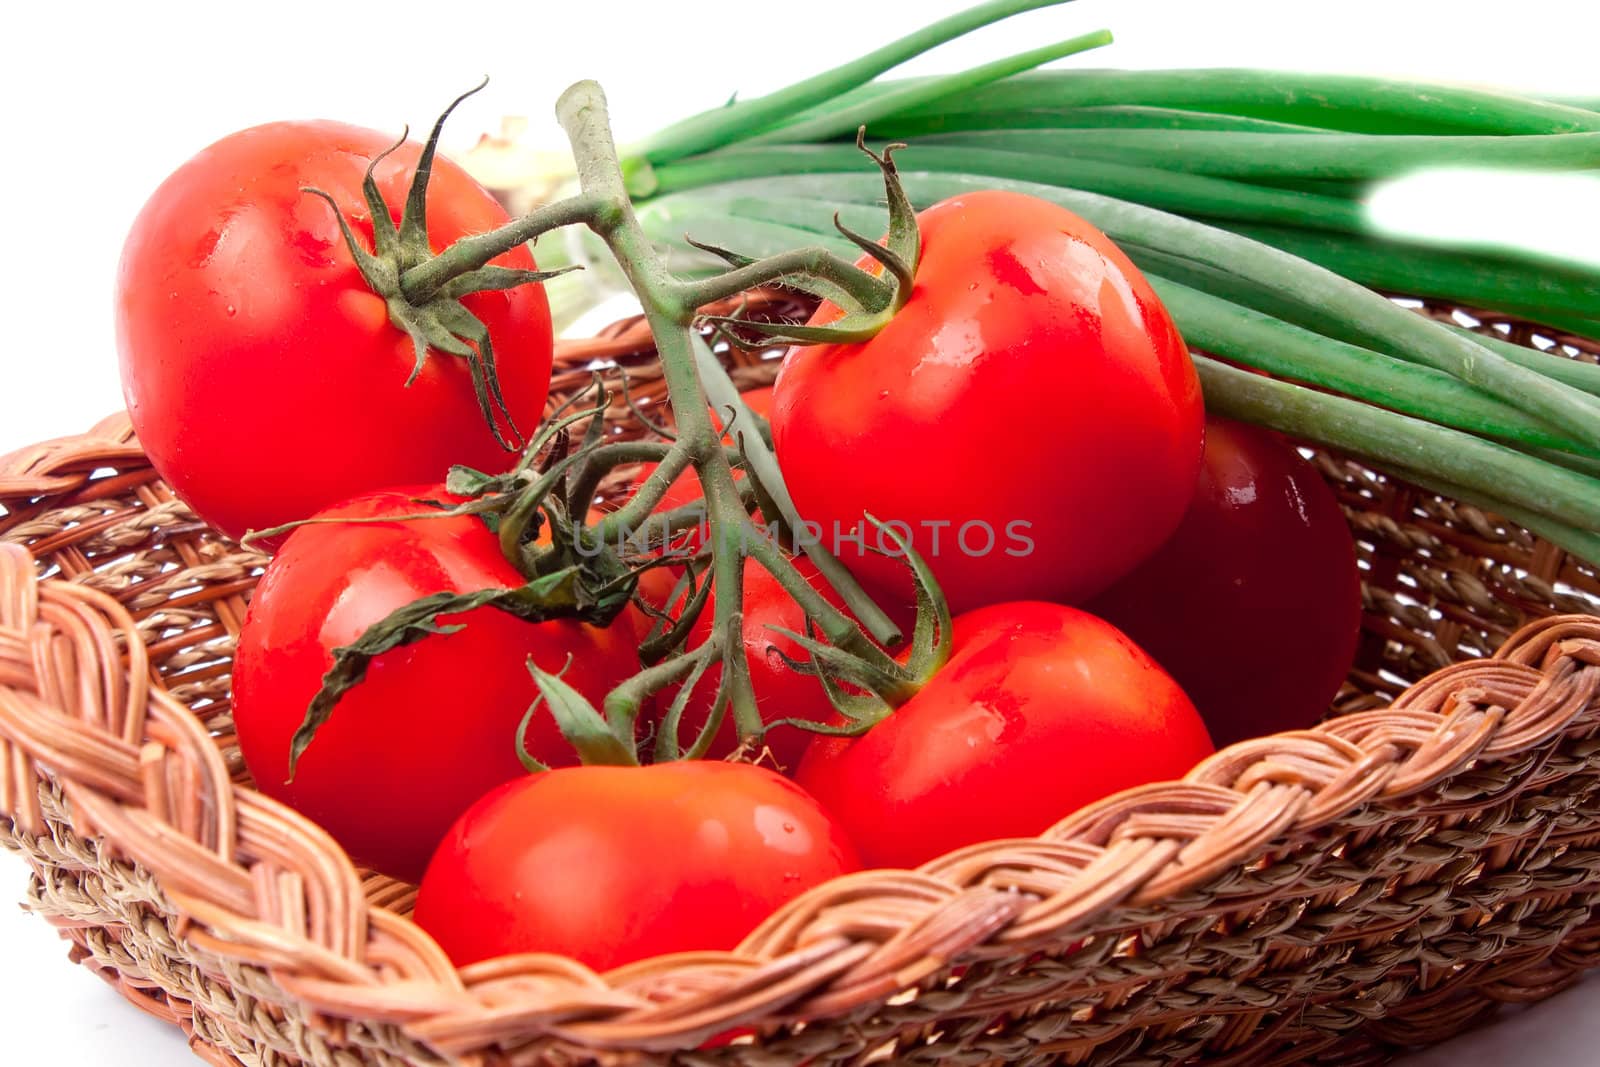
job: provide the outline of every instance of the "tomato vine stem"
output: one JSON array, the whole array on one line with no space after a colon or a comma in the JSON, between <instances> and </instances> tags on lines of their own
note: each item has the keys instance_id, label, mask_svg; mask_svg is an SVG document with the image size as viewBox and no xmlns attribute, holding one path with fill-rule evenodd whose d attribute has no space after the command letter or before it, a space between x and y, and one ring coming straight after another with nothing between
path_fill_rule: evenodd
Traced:
<instances>
[{"instance_id":1,"label":"tomato vine stem","mask_svg":"<svg viewBox=\"0 0 1600 1067\"><path fill-rule=\"evenodd\" d=\"M799 522L766 442L732 428L753 419L699 332L703 306L761 285L780 284L834 301L843 313L832 323L814 326L738 322L739 326L767 339L805 342L867 339L908 299L921 240L909 201L900 189L889 146L880 156L857 144L883 171L889 207L888 239L884 246L840 229L884 266L879 276L816 244L758 260L708 247L731 265L724 273L691 281L676 277L634 213L600 86L585 80L560 97L555 112L572 146L579 193L432 255L407 245L407 256L368 255L374 286L381 282L390 302L433 308L479 288L507 288L514 274L489 266L489 261L555 228L584 224L604 242L634 291L654 339L676 422L675 440L663 442L607 442L600 427L608 398L597 381L594 406L552 416L525 447L520 462L503 475L456 468L448 485L471 499L453 509L495 521L501 549L530 583L521 589L485 591L482 602L531 620L573 616L604 625L621 611L638 580L638 556L692 525L705 525L709 576L688 596L682 618L646 645L663 658L609 694L602 715L556 677L534 670L544 703L573 744L602 762L626 762L618 746L632 731L643 699L667 685L680 685L657 738L656 758L704 755L724 716L731 716L741 741L757 743L768 725L756 704L744 632L744 567L752 561L770 573L827 641L800 638L831 697L879 700L884 711L908 698L942 661L948 647L948 615L925 567L913 559L919 594L917 633L909 667L893 659L862 627L887 644L900 632L839 561L815 543L805 549L860 623L831 603L801 574L771 530L751 519L751 506L781 513L762 518L792 531ZM441 630L433 606L413 604L370 628L354 646L335 651L340 671L328 675L297 738L297 756L343 691L360 681L372 656ZM589 526L583 521L603 473L630 462L656 463L622 506ZM688 747L679 743L678 726L696 682L715 665L721 673L711 714ZM655 513L674 481L691 468L700 482L704 501L660 515ZM694 616L716 591L711 635L695 649L682 648ZM712 404L730 412L731 447L711 418ZM569 434L582 421L590 425L577 449L569 448ZM455 317L453 341L477 336ZM408 204L423 203L420 173ZM735 463L749 471L742 484L733 477ZM549 539L534 536L548 517ZM439 602L442 609L460 608L458 598ZM526 766L542 766L530 753L522 753ZM416 222L399 228L415 240Z\"/></svg>"},{"instance_id":2,"label":"tomato vine stem","mask_svg":"<svg viewBox=\"0 0 1600 1067\"><path fill-rule=\"evenodd\" d=\"M603 93L597 84L585 80L566 90L556 105L557 116L571 143L580 190L597 208L588 223L609 248L637 296L654 338L677 421L678 439L629 502L595 527L598 535L640 528L676 476L691 465L701 481L712 542L711 579L716 591L713 639L719 643L722 678L718 700L726 700L740 738L757 738L765 728L750 685L749 666L740 634L743 605L743 568L748 558L765 568L800 605L839 652L857 658L879 674L897 679L897 697L912 683L896 662L806 581L778 545L752 522L711 418L697 363L695 320L702 305L771 282L834 284L872 316L904 300L902 291L821 248L802 248L756 261L742 261L723 274L697 282L684 282L672 274L633 212L610 128ZM905 219L892 219L891 232L905 228ZM892 164L886 155L880 162L892 179ZM914 267L916 247L913 237L908 251Z\"/></svg>"},{"instance_id":3,"label":"tomato vine stem","mask_svg":"<svg viewBox=\"0 0 1600 1067\"><path fill-rule=\"evenodd\" d=\"M423 303L437 295L447 283L483 266L490 261L552 230L585 222L594 216L599 206L592 198L580 195L551 203L492 231L460 239L441 252L409 268L399 275L400 292L413 303Z\"/></svg>"},{"instance_id":4,"label":"tomato vine stem","mask_svg":"<svg viewBox=\"0 0 1600 1067\"><path fill-rule=\"evenodd\" d=\"M739 294L753 288L783 282L790 277L801 274L818 275L836 284L870 311L878 311L888 307L893 297L893 290L880 279L820 246L810 246L757 260L699 281L675 282L679 299L687 305L698 308Z\"/></svg>"},{"instance_id":5,"label":"tomato vine stem","mask_svg":"<svg viewBox=\"0 0 1600 1067\"><path fill-rule=\"evenodd\" d=\"M580 188L597 206L588 224L607 244L633 288L653 334L677 421L679 439L630 502L598 526L600 535L642 521L684 467L692 464L701 482L713 538L712 579L717 590L713 632L722 643L722 689L740 737L759 736L763 728L742 644L733 641L743 609L743 565L745 549L758 552L767 539L750 521L711 418L697 372L692 336L698 308L687 288L674 277L633 213L611 132L603 93L595 82L585 81L570 87L557 102L556 114L572 145ZM768 563L769 569L794 570L786 558ZM792 266L782 266L778 275L794 272ZM830 618L830 629L842 629Z\"/></svg>"}]
</instances>

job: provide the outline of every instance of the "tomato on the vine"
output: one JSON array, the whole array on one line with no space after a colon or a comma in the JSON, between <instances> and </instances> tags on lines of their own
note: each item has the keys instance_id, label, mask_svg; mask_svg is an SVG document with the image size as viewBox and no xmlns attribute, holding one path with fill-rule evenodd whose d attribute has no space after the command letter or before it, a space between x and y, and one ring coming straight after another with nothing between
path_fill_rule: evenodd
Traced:
<instances>
[{"instance_id":1,"label":"tomato on the vine","mask_svg":"<svg viewBox=\"0 0 1600 1067\"><path fill-rule=\"evenodd\" d=\"M700 482L693 471L686 471L671 484L656 510L664 512L692 503L702 497ZM751 411L758 415L765 417L770 414L772 387L762 387L741 393L742 400ZM713 425L720 431L723 427L723 412L712 409ZM650 465L643 468L635 481L636 486L654 468ZM740 425L735 428L742 433L757 433L754 427ZM735 443L729 434L724 433L722 440L730 445ZM743 477L743 471L735 470L732 475L736 481Z\"/></svg>"},{"instance_id":2,"label":"tomato on the vine","mask_svg":"<svg viewBox=\"0 0 1600 1067\"><path fill-rule=\"evenodd\" d=\"M731 949L780 905L816 885L859 867L848 840L818 803L792 782L751 764L685 760L642 767L586 766L549 771L505 785L474 805L451 829L428 868L418 894L414 916L459 966L514 952L550 952L568 955L598 970L669 952Z\"/></svg>"},{"instance_id":3,"label":"tomato on the vine","mask_svg":"<svg viewBox=\"0 0 1600 1067\"><path fill-rule=\"evenodd\" d=\"M485 420L467 359L431 350L408 387L416 357L410 337L392 323L386 303L365 281L341 233L333 205L305 190L311 186L329 195L368 249L372 247L372 220L362 193L363 175L394 139L377 131L329 122L277 122L234 133L201 152L166 179L143 208L123 248L115 314L124 392L139 441L162 476L203 519L232 536L302 518L363 491L442 479L453 463L499 472L515 461ZM523 285L508 291L469 293L461 303L487 327L506 408L520 430L530 432L543 414L552 365L552 331L547 299L539 285ZM427 197L428 238L434 250L509 221L503 207L457 165L436 158ZM396 220L421 148L410 142L378 161L372 174ZM532 270L532 255L521 245L494 265ZM510 437L502 415L494 414L503 436Z\"/></svg>"},{"instance_id":4,"label":"tomato on the vine","mask_svg":"<svg viewBox=\"0 0 1600 1067\"><path fill-rule=\"evenodd\" d=\"M784 658L804 662L810 655L778 629L805 634L806 613L765 568L751 560L744 568L741 637L750 672L751 685L764 721L799 720L822 723L837 716L820 680L789 665ZM772 726L761 738L769 758L783 771L793 772L814 732L783 722ZM717 677L715 670L701 680L684 711L678 739L685 748L691 744L711 712ZM798 555L792 561L798 573L832 605L849 614L843 600L808 558ZM725 716L706 756L718 760L733 754L739 746L737 730L730 714ZM717 595L714 588L687 638L690 648L712 638ZM879 601L906 633L911 632L907 609L880 596ZM675 689L657 696L657 709L663 712L676 693Z\"/></svg>"},{"instance_id":5,"label":"tomato on the vine","mask_svg":"<svg viewBox=\"0 0 1600 1067\"><path fill-rule=\"evenodd\" d=\"M1183 691L1151 658L1111 625L1078 609L1044 602L1015 602L978 609L954 618L950 660L909 700L857 738L816 737L807 748L795 778L839 819L868 866L913 867L962 846L998 838L1037 835L1076 809L1127 787L1181 776L1214 750L1204 725Z\"/></svg>"},{"instance_id":6,"label":"tomato on the vine","mask_svg":"<svg viewBox=\"0 0 1600 1067\"><path fill-rule=\"evenodd\" d=\"M880 557L864 512L894 524L931 566L954 610L1029 597L1079 602L1109 585L1169 537L1191 498L1201 450L1203 413L1196 371L1176 327L1142 275L1108 238L1065 208L1021 194L988 190L947 200L918 214L922 251L910 297L881 331L867 342L806 345L791 349L777 378L771 419L776 451L799 514L821 525L825 545L879 583L899 581L900 561ZM836 319L839 309L824 304L813 323ZM866 550L846 540L865 528Z\"/></svg>"},{"instance_id":7,"label":"tomato on the vine","mask_svg":"<svg viewBox=\"0 0 1600 1067\"><path fill-rule=\"evenodd\" d=\"M653 510L657 513L665 513L698 501L704 494L696 472L691 469L683 472L669 485L658 504ZM682 557L692 555L703 546L703 528L692 528L675 535L670 547L671 554ZM770 414L772 387L760 387L741 393L742 400L753 413L765 417ZM643 464L633 478L631 490L635 491L654 470L656 463ZM710 413L715 428L722 431L724 413L713 408ZM741 433L756 433L756 428L739 425L734 428ZM736 469L731 474L736 483L744 477L744 471ZM735 444L731 434L724 433L721 441L726 445Z\"/></svg>"},{"instance_id":8,"label":"tomato on the vine","mask_svg":"<svg viewBox=\"0 0 1600 1067\"><path fill-rule=\"evenodd\" d=\"M1197 492L1177 532L1149 559L1088 606L1126 632L1170 672L1192 698L1219 744L1312 725L1325 713L1350 668L1360 631L1361 596L1354 542L1336 497L1321 476L1292 446L1268 430L1211 417Z\"/></svg>"},{"instance_id":9,"label":"tomato on the vine","mask_svg":"<svg viewBox=\"0 0 1600 1067\"><path fill-rule=\"evenodd\" d=\"M595 701L638 669L634 630L621 622L606 630L564 619L532 624L488 606L441 618L441 624L462 626L377 655L363 680L343 694L289 776L291 742L339 647L349 644L392 611L430 594L518 586L524 581L501 555L496 537L475 517L400 518L428 512L418 499L446 499L441 486L367 493L319 517L394 518L392 522L303 525L289 536L256 589L234 658L233 709L241 752L258 789L289 804L327 829L357 861L406 880L419 878L433 849L456 817L490 789L525 773L516 749L518 725L539 692L525 665L530 657L545 671L562 671L566 682ZM535 714L524 737L532 754L551 765L574 764L578 757L548 714Z\"/></svg>"}]
</instances>

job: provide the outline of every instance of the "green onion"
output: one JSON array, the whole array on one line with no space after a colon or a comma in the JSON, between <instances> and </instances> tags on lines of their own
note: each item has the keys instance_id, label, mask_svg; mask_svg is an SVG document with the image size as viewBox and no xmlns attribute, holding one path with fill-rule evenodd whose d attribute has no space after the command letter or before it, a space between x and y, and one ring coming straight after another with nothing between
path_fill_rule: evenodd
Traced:
<instances>
[{"instance_id":1,"label":"green onion","mask_svg":"<svg viewBox=\"0 0 1600 1067\"><path fill-rule=\"evenodd\" d=\"M975 171L986 176L1101 192L1173 211L1237 220L1265 220L1351 232L1361 228L1361 209L1347 200L1111 161L920 144L900 158L902 167L922 172ZM731 149L653 168L654 190L658 195L756 176L859 172L860 153L851 145L810 145Z\"/></svg>"},{"instance_id":2,"label":"green onion","mask_svg":"<svg viewBox=\"0 0 1600 1067\"><path fill-rule=\"evenodd\" d=\"M1572 97L1553 97L1545 98L1547 103L1573 109L1600 113L1600 97L1589 97L1576 96Z\"/></svg>"},{"instance_id":3,"label":"green onion","mask_svg":"<svg viewBox=\"0 0 1600 1067\"><path fill-rule=\"evenodd\" d=\"M821 111L772 131L747 138L745 144L758 144L773 138L807 140L853 136L859 128L901 111L968 93L980 87L1055 60L1111 43L1111 35L1104 30L1092 33L1001 60L951 76L927 79L905 84L888 93L874 94L857 102Z\"/></svg>"},{"instance_id":4,"label":"green onion","mask_svg":"<svg viewBox=\"0 0 1600 1067\"><path fill-rule=\"evenodd\" d=\"M730 101L725 106L701 113L661 131L638 147L634 154L649 161L657 161L712 149L817 105L823 104L932 48L1013 15L1061 4L1068 0L992 0L936 22L853 61L752 101Z\"/></svg>"},{"instance_id":5,"label":"green onion","mask_svg":"<svg viewBox=\"0 0 1600 1067\"><path fill-rule=\"evenodd\" d=\"M1159 129L1296 133L1310 134L1324 132L1315 127L1229 114L1134 105L1105 105L1076 108L1026 108L984 112L942 111L937 114L892 114L872 128L877 135L894 139L920 137L938 133L1001 128L1013 130L1036 129Z\"/></svg>"},{"instance_id":6,"label":"green onion","mask_svg":"<svg viewBox=\"0 0 1600 1067\"><path fill-rule=\"evenodd\" d=\"M1448 325L1452 331L1467 335L1511 360L1570 386L1600 397L1600 364L1569 358L1557 352L1543 352L1458 325Z\"/></svg>"},{"instance_id":7,"label":"green onion","mask_svg":"<svg viewBox=\"0 0 1600 1067\"><path fill-rule=\"evenodd\" d=\"M1445 297L1469 306L1513 312L1545 322L1576 321L1583 331L1599 326L1590 316L1600 315L1600 288L1592 273L1560 262L1520 262L1514 257L1485 252L1479 254L1410 247L1398 241L1355 235L1314 234L1287 228L1227 221L1219 223L1232 231L1262 241L1372 287L1407 293L1418 297Z\"/></svg>"},{"instance_id":8,"label":"green onion","mask_svg":"<svg viewBox=\"0 0 1600 1067\"><path fill-rule=\"evenodd\" d=\"M1498 92L1373 77L1239 69L1214 68L1137 71L1107 70L1053 71L1024 75L982 89L936 110L985 113L1017 108L1137 105L1218 112L1355 132L1406 133L1557 134L1600 130L1600 115L1586 109Z\"/></svg>"},{"instance_id":9,"label":"green onion","mask_svg":"<svg viewBox=\"0 0 1600 1067\"><path fill-rule=\"evenodd\" d=\"M1472 136L1376 135L1345 133L1273 133L1196 130L1082 129L974 130L929 136L927 144L1105 159L1207 175L1248 179L1281 177L1342 180L1391 178L1425 168L1480 167L1551 170L1580 170L1600 167L1600 133L1516 136Z\"/></svg>"},{"instance_id":10,"label":"green onion","mask_svg":"<svg viewBox=\"0 0 1600 1067\"><path fill-rule=\"evenodd\" d=\"M1149 279L1189 344L1241 364L1455 428L1522 444L1600 457L1600 449L1581 445L1552 427L1447 374L1326 337L1267 315L1154 275Z\"/></svg>"},{"instance_id":11,"label":"green onion","mask_svg":"<svg viewBox=\"0 0 1600 1067\"><path fill-rule=\"evenodd\" d=\"M1353 454L1415 483L1489 508L1594 562L1600 556L1600 366L1421 316L1376 289L1509 315L1578 337L1600 339L1600 269L1526 251L1381 237L1372 231L1361 202L1378 182L1433 166L1497 166L1550 170L1600 169L1600 102L1533 99L1513 94L1384 78L1227 69L1134 71L1027 69L1104 42L1094 33L945 76L889 79L879 76L928 49L985 25L1060 0L993 0L786 89L693 116L643 141L627 163L640 219L680 271L704 275L721 266L684 236L759 257L817 243L854 258L858 250L832 227L833 216L860 233L882 230L881 184L851 142L863 123L873 139L906 138L912 146L897 157L906 190L916 207L984 188L1012 189L1059 203L1107 233L1147 275L1193 347L1210 409ZM538 251L547 268L593 247L581 240Z\"/></svg>"}]
</instances>

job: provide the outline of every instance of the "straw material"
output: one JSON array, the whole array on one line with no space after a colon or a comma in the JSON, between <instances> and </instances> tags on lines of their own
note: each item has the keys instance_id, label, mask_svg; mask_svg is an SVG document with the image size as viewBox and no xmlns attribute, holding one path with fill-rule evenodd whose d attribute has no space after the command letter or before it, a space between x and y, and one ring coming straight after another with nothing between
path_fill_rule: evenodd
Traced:
<instances>
[{"instance_id":1,"label":"straw material","mask_svg":"<svg viewBox=\"0 0 1600 1067\"><path fill-rule=\"evenodd\" d=\"M120 415L88 432L0 458L0 812L0 839L34 865L30 906L59 927L73 954L140 1006L185 1028L197 1053L214 1064L284 1065L601 1063L776 1064L1374 1064L1482 1021L1495 1006L1547 997L1600 961L1600 590L1594 569L1490 514L1401 485L1339 457L1319 456L1360 540L1367 610L1360 659L1325 726L1233 745L1178 782L1138 788L1066 817L1043 837L975 845L912 872L862 872L820 887L785 907L735 951L651 959L601 976L560 957L520 956L457 970L408 918L412 888L356 870L324 831L248 787L232 735L227 686L232 644L263 558L212 533L154 475ZM626 366L637 406L661 395L643 328L631 322L558 353L557 391L585 387L594 364ZM741 355L741 385L770 381L775 363ZM634 412L619 403L615 421L638 433ZM771 297L754 311L795 312Z\"/></svg>"}]
</instances>

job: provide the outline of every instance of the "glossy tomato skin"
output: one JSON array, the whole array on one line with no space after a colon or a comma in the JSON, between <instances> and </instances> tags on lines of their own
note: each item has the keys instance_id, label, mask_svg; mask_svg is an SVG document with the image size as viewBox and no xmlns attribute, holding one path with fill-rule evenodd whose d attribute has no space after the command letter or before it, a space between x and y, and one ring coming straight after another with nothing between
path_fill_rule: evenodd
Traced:
<instances>
[{"instance_id":1,"label":"glossy tomato skin","mask_svg":"<svg viewBox=\"0 0 1600 1067\"><path fill-rule=\"evenodd\" d=\"M1091 603L1090 608L1124 630L1170 672L1194 700L1220 746L1250 737L1310 726L1323 716L1353 663L1359 634L1361 596L1354 542L1337 499L1317 471L1283 439L1262 428L1211 417L1196 495L1175 535L1136 570Z\"/></svg>"},{"instance_id":2,"label":"glossy tomato skin","mask_svg":"<svg viewBox=\"0 0 1600 1067\"><path fill-rule=\"evenodd\" d=\"M199 153L166 180L143 208L124 246L115 305L124 395L140 442L165 480L201 517L231 536L297 519L366 490L442 479L454 462L497 472L516 459L496 442L480 410L465 360L432 352L412 386L405 386L415 360L411 340L390 322L384 301L362 280L328 203L302 189L315 186L331 195L369 250L372 228L360 185L369 161L393 142L392 135L331 122L280 122L237 132ZM551 325L547 299L538 285L470 296L464 302L489 328L505 397L519 428L530 432L542 415L551 372ZM462 235L488 231L509 218L489 194L450 160L436 159L428 197L429 241L437 252ZM374 175L396 218L420 147L411 142L380 163ZM533 259L521 246L494 263L531 270Z\"/></svg>"},{"instance_id":3,"label":"glossy tomato skin","mask_svg":"<svg viewBox=\"0 0 1600 1067\"><path fill-rule=\"evenodd\" d=\"M882 331L866 343L796 347L786 356L775 387L772 421L776 450L798 511L821 528L830 548L834 529L852 533L865 512L906 523L956 611L1031 596L1076 603L1109 585L1162 543L1177 525L1192 493L1201 447L1203 415L1197 376L1178 330L1141 274L1103 234L1060 206L1016 193L992 191L959 196L919 213L923 249L911 298ZM903 582L895 562L840 542L840 554L878 582ZM838 313L825 305L818 321Z\"/></svg>"},{"instance_id":4,"label":"glossy tomato skin","mask_svg":"<svg viewBox=\"0 0 1600 1067\"><path fill-rule=\"evenodd\" d=\"M234 714L243 758L258 788L307 815L332 833L356 861L411 882L419 878L431 853L454 819L488 790L526 773L515 752L516 729L537 692L525 664L530 657L546 670L557 671L572 657L564 679L595 701L638 668L633 630L621 623L605 631L567 620L532 624L486 607L441 620L464 626L379 655L364 680L343 696L299 762L293 782L287 781L290 744L337 646L348 644L391 611L428 594L520 585L520 578L499 553L496 540L475 517L445 517L387 523L307 525L292 533L258 585L239 639L234 668ZM443 497L440 487L420 487L367 494L322 514L354 517L411 515L423 510L412 500ZM575 763L576 756L547 715L536 715L526 734L529 749L549 764Z\"/></svg>"},{"instance_id":5,"label":"glossy tomato skin","mask_svg":"<svg viewBox=\"0 0 1600 1067\"><path fill-rule=\"evenodd\" d=\"M841 821L867 866L913 867L958 848L995 838L1035 836L1084 805L1139 784L1181 777L1214 750L1203 723L1182 690L1142 650L1108 623L1074 608L1044 602L1013 602L975 610L955 618L951 659L913 698L858 738L816 737L806 751L795 779Z\"/></svg>"},{"instance_id":6,"label":"glossy tomato skin","mask_svg":"<svg viewBox=\"0 0 1600 1067\"><path fill-rule=\"evenodd\" d=\"M414 917L459 965L517 952L550 952L570 956L599 971L669 952L731 949L783 903L813 886L858 868L855 853L835 822L800 788L770 771L747 764L689 761L642 767L582 767L557 770L507 784L472 807L450 831L429 867L418 896Z\"/></svg>"}]
</instances>

